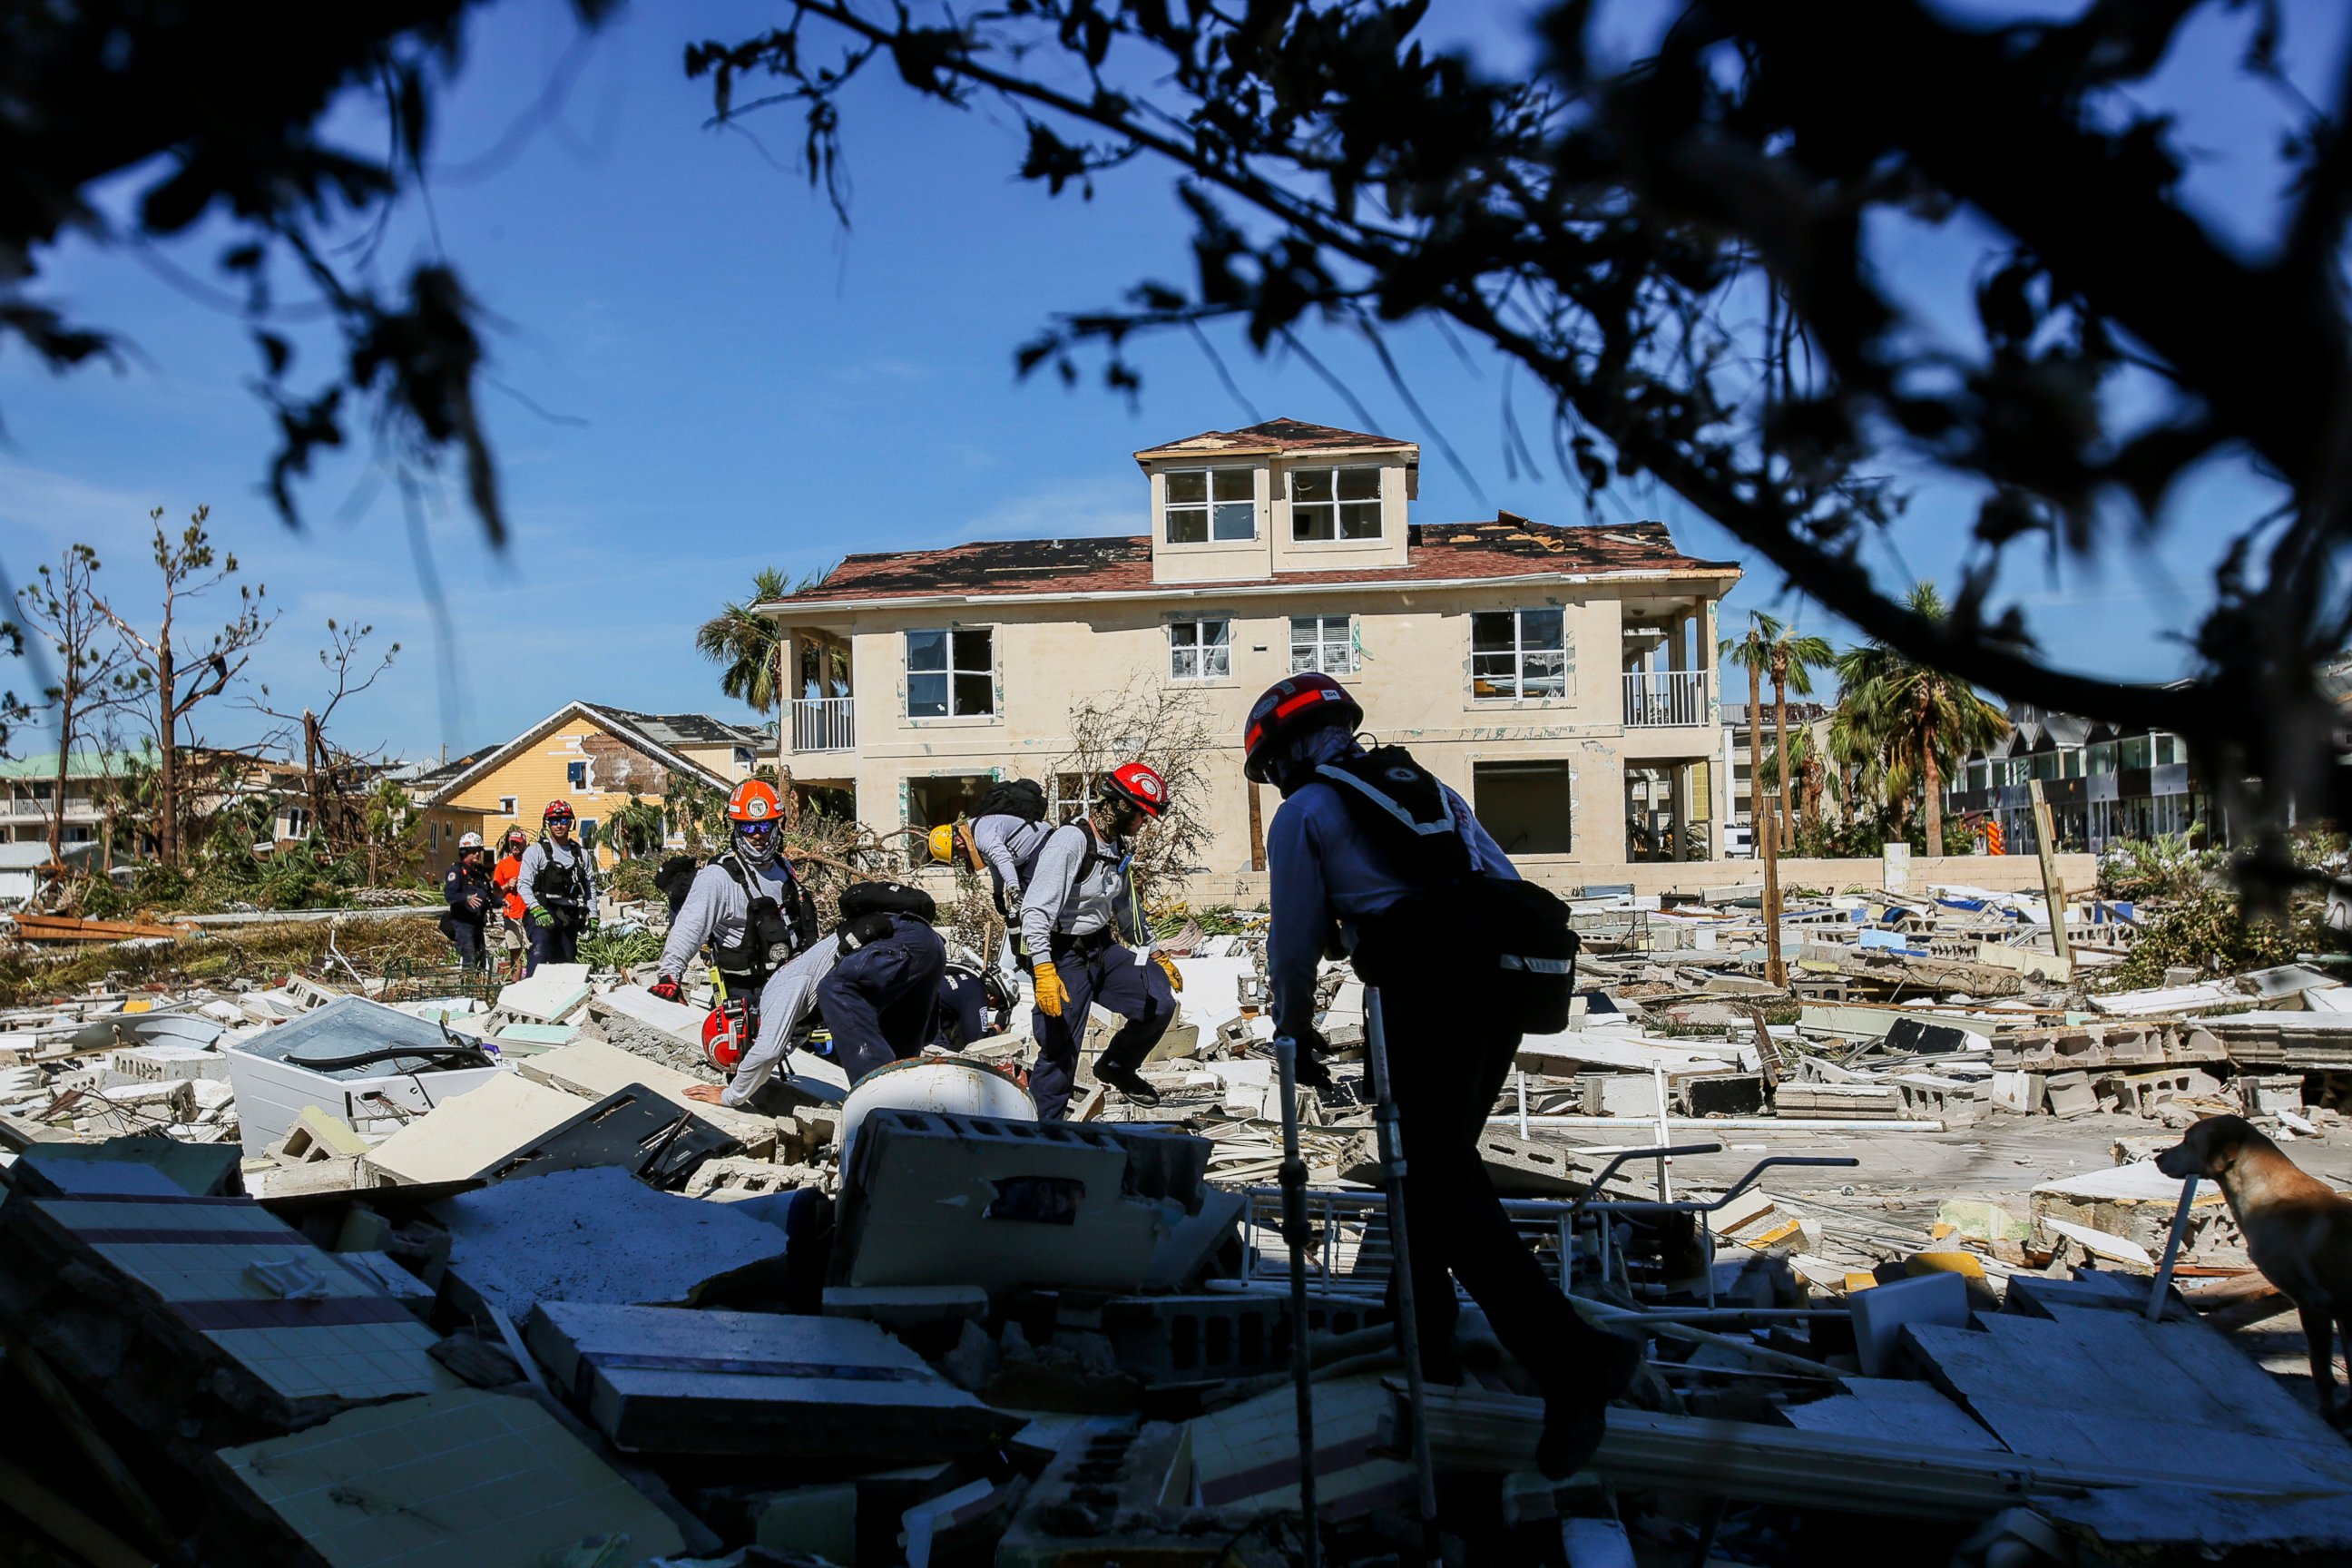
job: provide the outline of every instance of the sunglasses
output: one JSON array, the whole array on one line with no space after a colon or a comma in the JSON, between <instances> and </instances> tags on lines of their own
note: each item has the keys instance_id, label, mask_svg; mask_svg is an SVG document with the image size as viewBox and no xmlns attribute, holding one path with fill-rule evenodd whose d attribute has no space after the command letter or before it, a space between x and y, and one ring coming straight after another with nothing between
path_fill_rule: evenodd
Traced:
<instances>
[{"instance_id":1,"label":"sunglasses","mask_svg":"<svg viewBox=\"0 0 2352 1568\"><path fill-rule=\"evenodd\" d=\"M772 821L763 822L740 822L736 825L738 832L756 839L764 839L773 836L778 825Z\"/></svg>"}]
</instances>

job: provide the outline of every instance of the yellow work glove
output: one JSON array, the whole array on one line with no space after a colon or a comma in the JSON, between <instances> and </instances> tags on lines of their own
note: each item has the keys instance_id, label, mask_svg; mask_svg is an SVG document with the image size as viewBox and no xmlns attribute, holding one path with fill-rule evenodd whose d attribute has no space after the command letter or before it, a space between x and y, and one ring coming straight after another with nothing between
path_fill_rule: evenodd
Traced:
<instances>
[{"instance_id":1,"label":"yellow work glove","mask_svg":"<svg viewBox=\"0 0 2352 1568\"><path fill-rule=\"evenodd\" d=\"M1070 993L1066 984L1061 981L1053 963L1041 961L1034 965L1034 976L1036 1005L1039 1010L1050 1016L1060 1017L1070 999Z\"/></svg>"},{"instance_id":2,"label":"yellow work glove","mask_svg":"<svg viewBox=\"0 0 2352 1568\"><path fill-rule=\"evenodd\" d=\"M1166 975L1173 991L1181 994L1184 988L1183 980L1173 959L1165 952L1155 951L1150 955Z\"/></svg>"}]
</instances>

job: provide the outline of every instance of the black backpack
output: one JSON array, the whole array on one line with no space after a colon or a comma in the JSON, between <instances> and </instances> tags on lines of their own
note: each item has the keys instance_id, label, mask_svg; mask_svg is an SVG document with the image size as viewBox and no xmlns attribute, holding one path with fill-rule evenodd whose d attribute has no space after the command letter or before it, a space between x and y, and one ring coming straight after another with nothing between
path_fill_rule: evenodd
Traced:
<instances>
[{"instance_id":1,"label":"black backpack","mask_svg":"<svg viewBox=\"0 0 2352 1568\"><path fill-rule=\"evenodd\" d=\"M1003 780L993 783L976 803L971 814L974 818L1000 815L1013 816L1028 822L1042 822L1047 816L1047 802L1042 785L1034 780Z\"/></svg>"},{"instance_id":2,"label":"black backpack","mask_svg":"<svg viewBox=\"0 0 2352 1568\"><path fill-rule=\"evenodd\" d=\"M654 887L667 898L671 920L676 921L698 871L698 863L692 855L677 855L665 860L654 879Z\"/></svg>"},{"instance_id":3,"label":"black backpack","mask_svg":"<svg viewBox=\"0 0 2352 1568\"><path fill-rule=\"evenodd\" d=\"M919 888L908 884L888 881L866 881L851 884L840 895L840 909L843 921L849 921L868 914L908 915L930 924L937 921L937 905L932 896Z\"/></svg>"},{"instance_id":4,"label":"black backpack","mask_svg":"<svg viewBox=\"0 0 2352 1568\"><path fill-rule=\"evenodd\" d=\"M1386 746L1321 765L1317 773L1338 791L1359 831L1385 848L1413 889L1388 910L1363 923L1353 963L1364 983L1377 987L1436 965L1458 967L1475 977L1469 994L1492 998L1498 1022L1525 1034L1551 1034L1567 1027L1580 946L1566 904L1547 889L1526 879L1501 878L1477 871L1449 793L1402 747Z\"/></svg>"}]
</instances>

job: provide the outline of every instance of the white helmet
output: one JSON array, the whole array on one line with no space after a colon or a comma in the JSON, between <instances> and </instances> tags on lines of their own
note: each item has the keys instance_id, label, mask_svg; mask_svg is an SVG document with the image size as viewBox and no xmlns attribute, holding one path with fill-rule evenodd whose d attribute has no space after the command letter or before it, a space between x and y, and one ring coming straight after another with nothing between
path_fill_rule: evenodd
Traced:
<instances>
[{"instance_id":1,"label":"white helmet","mask_svg":"<svg viewBox=\"0 0 2352 1568\"><path fill-rule=\"evenodd\" d=\"M462 852L467 849L477 849L484 847L484 839L478 832L468 832L461 836L458 844L458 849Z\"/></svg>"}]
</instances>

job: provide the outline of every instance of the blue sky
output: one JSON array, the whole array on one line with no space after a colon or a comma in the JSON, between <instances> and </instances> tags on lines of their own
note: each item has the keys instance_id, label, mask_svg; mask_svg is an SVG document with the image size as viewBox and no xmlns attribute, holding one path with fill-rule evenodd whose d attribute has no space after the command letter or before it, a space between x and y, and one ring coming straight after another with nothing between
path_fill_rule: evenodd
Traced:
<instances>
[{"instance_id":1,"label":"blue sky","mask_svg":"<svg viewBox=\"0 0 2352 1568\"><path fill-rule=\"evenodd\" d=\"M488 403L514 539L494 554L460 507L438 505L425 530L453 628L441 637L427 611L400 503L359 451L329 465L305 492L310 526L290 533L257 492L270 432L247 384L258 369L241 321L205 300L219 236L201 234L156 256L75 243L45 258L47 295L131 340L127 367L53 377L15 353L0 358L0 562L16 579L77 540L95 544L122 600L145 597L147 512L211 504L214 532L284 614L254 670L297 705L314 686L324 620L368 622L405 647L394 673L348 708L342 741L421 757L500 739L571 698L738 716L690 646L692 627L766 563L810 573L853 550L914 549L967 539L1141 531L1145 489L1128 454L1160 440L1278 415L1354 426L1361 418L1304 365L1256 360L1231 338L1218 342L1251 408L1236 404L1197 348L1175 337L1141 346L1141 402L1013 375L1012 353L1055 309L1108 304L1141 277L1186 278L1185 226L1164 170L1141 164L1105 178L1090 204L1014 182L1019 138L999 116L947 111L880 80L852 98L847 132L855 204L846 233L793 166L797 123L777 115L748 135L707 131L708 90L680 69L687 40L748 37L777 20L772 6L718 2L633 6L583 45L562 5L511 0L481 15L436 132L430 204L406 204L377 252L387 277L441 251L499 321ZM2136 679L2174 677L2225 532L2261 504L2253 481L2219 470L2185 491L2164 533L2100 576L2067 563L2009 578L2055 656L2074 667ZM1555 471L1506 476L1498 363L1464 363L1433 331L1402 329L1395 353L1431 426L1411 415L1360 342L1307 336L1385 433L1425 442L1419 521L1488 516L1497 505L1548 521L1582 521L1581 503ZM2264 160L2278 106L2232 78L2219 26L2151 95L2184 107L2192 195L2228 232L2254 235L2275 196ZM1979 255L1962 235L1888 232L1883 265L1938 321L1962 305ZM1952 572L1973 501L1923 481L1911 518L1872 562L1887 581ZM1528 58L1521 7L1443 5L1432 26L1501 70ZM2340 16L2293 7L2308 91L2324 98L2343 32ZM1737 557L1730 539L1669 497L1627 497L1634 514L1665 518L1694 554ZM1761 604L1842 640L1843 627L1791 599L1759 564L1726 614ZM263 721L216 703L203 728L215 740L250 739ZM1436 447L1449 438L1478 483L1465 484ZM565 85L557 114L529 114L552 82ZM1541 423L1521 381L1521 421Z\"/></svg>"}]
</instances>

